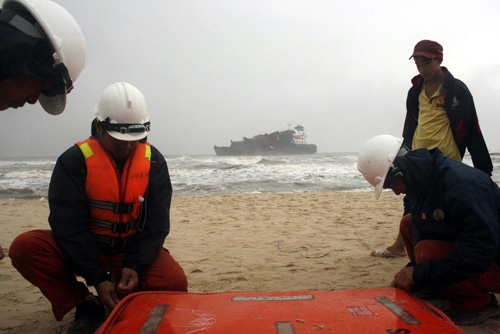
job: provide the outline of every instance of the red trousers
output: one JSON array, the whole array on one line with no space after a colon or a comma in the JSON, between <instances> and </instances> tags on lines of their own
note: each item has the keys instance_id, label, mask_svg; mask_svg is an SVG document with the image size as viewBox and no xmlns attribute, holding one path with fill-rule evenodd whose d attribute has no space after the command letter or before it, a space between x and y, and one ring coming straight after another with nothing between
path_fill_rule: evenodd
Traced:
<instances>
[{"instance_id":1,"label":"red trousers","mask_svg":"<svg viewBox=\"0 0 500 334\"><path fill-rule=\"evenodd\" d=\"M494 262L487 272L477 277L454 284L437 290L443 297L450 300L450 306L470 312L485 305L491 301L490 292L496 293L500 293L500 267ZM402 218L400 226L400 231L404 241L406 250L411 261L415 255L415 260L417 264L422 263L427 260L439 259L444 257L450 252L454 250L454 243L436 240L426 240L419 242L413 250L413 241L412 222L411 215L409 214Z\"/></svg>"},{"instance_id":2,"label":"red trousers","mask_svg":"<svg viewBox=\"0 0 500 334\"><path fill-rule=\"evenodd\" d=\"M9 254L13 266L20 272L23 277L40 289L42 293L51 303L54 316L57 320L61 320L68 312L85 299L89 292L87 286L77 279L76 275L70 270L69 260L57 245L50 230L34 230L19 235L12 243L9 250ZM139 275L139 285L137 291L153 290L176 291L187 291L187 278L182 268L169 253L166 249L162 249L156 259L151 266ZM101 260L107 271L116 275L121 275L121 265L125 256L123 254L113 256L101 255Z\"/></svg>"}]
</instances>

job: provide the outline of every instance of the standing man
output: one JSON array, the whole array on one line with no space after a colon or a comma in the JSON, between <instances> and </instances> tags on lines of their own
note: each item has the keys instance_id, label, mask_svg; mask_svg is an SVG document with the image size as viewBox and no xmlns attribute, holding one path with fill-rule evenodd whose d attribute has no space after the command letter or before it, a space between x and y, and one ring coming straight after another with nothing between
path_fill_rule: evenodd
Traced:
<instances>
[{"instance_id":1,"label":"standing man","mask_svg":"<svg viewBox=\"0 0 500 334\"><path fill-rule=\"evenodd\" d=\"M410 215L404 217L401 222L400 231L404 241L410 263L396 274L391 286L415 293L424 289L435 291L450 301L450 308L444 312L458 325L475 325L487 319L500 316L500 308L493 293L500 293L500 190L497 184L484 172L443 155L438 148L431 150L423 148L408 152L402 145L403 140L389 135L380 135L367 141L360 152L358 159L358 168L368 182L374 186L377 198L383 188L391 188L396 195L405 194L411 201Z\"/></svg>"},{"instance_id":2,"label":"standing man","mask_svg":"<svg viewBox=\"0 0 500 334\"><path fill-rule=\"evenodd\" d=\"M73 17L63 7L49 0L4 0L0 13L0 110L22 107L26 103L35 104L38 100L48 114L57 115L64 111L66 103L66 96L72 89L74 83L84 68L86 56L86 45L84 36L80 27Z\"/></svg>"},{"instance_id":3,"label":"standing man","mask_svg":"<svg viewBox=\"0 0 500 334\"><path fill-rule=\"evenodd\" d=\"M170 227L169 217L172 189L167 164L162 154L145 140L150 128L150 119L143 94L131 84L119 82L106 87L97 106L91 137L74 145L58 158L49 187L50 222L51 230L39 230L27 232L15 238L10 248L10 255L14 267L49 299L56 319L61 320L63 316L76 306L75 320L67 333L94 333L105 317L104 305L111 311L123 297L135 291L152 290L187 291L187 279L182 268L163 246ZM96 288L98 298L88 291L87 285ZM78 281L75 274L82 276L88 285Z\"/></svg>"},{"instance_id":4,"label":"standing man","mask_svg":"<svg viewBox=\"0 0 500 334\"><path fill-rule=\"evenodd\" d=\"M491 175L493 168L492 162L480 128L476 111L472 96L466 85L461 81L453 77L446 67L441 66L443 59L443 48L439 43L429 40L422 40L415 45L413 53L409 59L413 58L419 74L412 79L413 86L409 90L407 98L407 112L403 131L404 145L413 150L421 148L432 149L438 147L443 154L458 161L462 161L466 150L470 153L474 166L488 174ZM373 251L370 255L387 257L404 256L405 252L402 238L399 234L394 243L386 248ZM405 214L408 213L408 204L405 198Z\"/></svg>"}]
</instances>

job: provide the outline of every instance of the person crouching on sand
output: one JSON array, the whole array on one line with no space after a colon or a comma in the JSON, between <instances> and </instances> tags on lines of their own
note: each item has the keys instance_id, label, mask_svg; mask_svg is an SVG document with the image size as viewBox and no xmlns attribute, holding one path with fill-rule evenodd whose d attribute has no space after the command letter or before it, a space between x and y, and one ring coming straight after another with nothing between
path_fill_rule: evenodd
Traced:
<instances>
[{"instance_id":1,"label":"person crouching on sand","mask_svg":"<svg viewBox=\"0 0 500 334\"><path fill-rule=\"evenodd\" d=\"M150 119L143 94L129 83L119 82L106 87L96 108L96 117L92 124L92 136L72 146L58 158L51 178L48 197L50 209L49 221L51 230L36 230L23 233L14 240L9 251L13 266L29 281L40 289L50 302L56 320L60 320L76 306L75 320L66 333L94 333L105 318L105 306L111 311L123 297L136 291L153 290L187 291L187 278L182 268L163 246L170 229L169 213L172 193L172 188L166 161L160 152L146 141L150 128ZM87 285L95 287L98 299L89 290ZM77 280L75 273L85 278L86 284Z\"/></svg>"},{"instance_id":2,"label":"person crouching on sand","mask_svg":"<svg viewBox=\"0 0 500 334\"><path fill-rule=\"evenodd\" d=\"M374 188L377 199L383 188L390 188L396 195L403 194L411 198L413 204L409 214L402 218L399 231L403 237L410 263L396 274L390 286L410 292L429 290L437 293L450 301L450 308L444 311L457 325L475 325L487 319L500 316L500 308L493 293L500 293L500 189L487 173L445 156L437 148L430 150L423 148L408 152L402 144L404 140L388 135L379 135L368 140L359 153L357 165L359 170L364 177Z\"/></svg>"}]
</instances>

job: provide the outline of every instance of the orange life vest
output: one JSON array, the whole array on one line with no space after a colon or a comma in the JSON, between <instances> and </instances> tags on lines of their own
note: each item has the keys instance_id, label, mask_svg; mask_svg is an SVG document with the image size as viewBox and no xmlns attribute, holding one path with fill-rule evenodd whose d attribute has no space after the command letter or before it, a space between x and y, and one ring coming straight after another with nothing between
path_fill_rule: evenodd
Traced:
<instances>
[{"instance_id":1,"label":"orange life vest","mask_svg":"<svg viewBox=\"0 0 500 334\"><path fill-rule=\"evenodd\" d=\"M131 153L127 160L121 176L113 159L97 139L91 137L84 141L76 143L84 155L87 169L86 186L86 193L87 201L90 207L90 232L99 235L99 241L107 243L111 246L115 245L115 240L122 240L122 246L127 238L137 232L137 226L141 213L141 205L144 200L148 185L151 154L151 148L149 143L138 143L135 151Z\"/></svg>"}]
</instances>

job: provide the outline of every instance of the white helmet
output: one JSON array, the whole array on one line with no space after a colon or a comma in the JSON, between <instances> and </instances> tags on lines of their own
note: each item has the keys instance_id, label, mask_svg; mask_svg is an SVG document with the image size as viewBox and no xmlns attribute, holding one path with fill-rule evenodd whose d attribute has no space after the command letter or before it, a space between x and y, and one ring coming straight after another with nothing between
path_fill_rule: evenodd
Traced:
<instances>
[{"instance_id":1,"label":"white helmet","mask_svg":"<svg viewBox=\"0 0 500 334\"><path fill-rule=\"evenodd\" d=\"M96 116L104 130L112 137L119 140L130 141L140 140L146 137L150 129L150 118L148 113L145 99L142 93L135 87L129 83L121 82L117 82L104 89L99 102L95 109Z\"/></svg>"},{"instance_id":2,"label":"white helmet","mask_svg":"<svg viewBox=\"0 0 500 334\"><path fill-rule=\"evenodd\" d=\"M398 138L391 135L380 135L373 137L366 142L359 153L357 164L357 168L368 182L375 187L375 198L379 197L383 188L384 182L388 172L400 150L403 142L403 138Z\"/></svg>"},{"instance_id":3,"label":"white helmet","mask_svg":"<svg viewBox=\"0 0 500 334\"><path fill-rule=\"evenodd\" d=\"M50 114L57 115L64 111L66 103L66 96L73 87L73 84L79 76L84 67L86 58L86 45L85 38L81 29L77 22L68 11L58 4L48 0L4 0L2 7L8 9L16 11L22 10L30 13L36 21L51 44L55 52L53 55L54 61L54 68L64 78L66 85L65 92L61 92L54 96L49 96L42 93L38 99L43 108ZM23 22L19 23L22 19L14 20L10 24L29 35L35 36L31 34L33 29L29 23Z\"/></svg>"}]
</instances>

